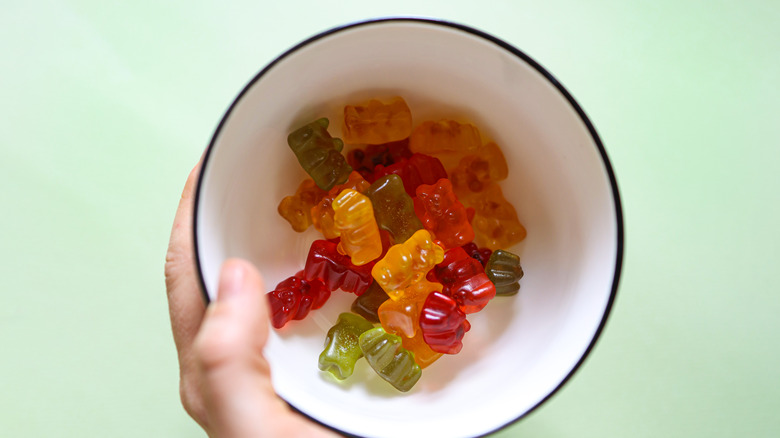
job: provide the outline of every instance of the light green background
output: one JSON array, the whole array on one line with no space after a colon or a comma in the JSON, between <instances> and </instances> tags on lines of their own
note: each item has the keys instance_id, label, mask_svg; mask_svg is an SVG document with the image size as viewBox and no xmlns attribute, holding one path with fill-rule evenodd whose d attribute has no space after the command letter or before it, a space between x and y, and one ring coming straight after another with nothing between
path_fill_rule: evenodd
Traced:
<instances>
[{"instance_id":1,"label":"light green background","mask_svg":"<svg viewBox=\"0 0 780 438\"><path fill-rule=\"evenodd\" d=\"M3 1L0 10L0 264L0 435L8 437L203 437L178 401L176 357L169 328L163 280L163 263L171 221L186 174L201 154L224 110L250 77L277 54L312 34L336 25L372 16L407 14L437 16L481 28L519 47L551 71L577 99L594 122L612 160L623 197L626 226L626 254L620 291L604 334L583 367L556 397L525 419L496 435L502 437L772 437L780 435L780 333L777 271L780 243L780 1L407 1L385 2L353 1L195 2Z\"/></svg>"}]
</instances>

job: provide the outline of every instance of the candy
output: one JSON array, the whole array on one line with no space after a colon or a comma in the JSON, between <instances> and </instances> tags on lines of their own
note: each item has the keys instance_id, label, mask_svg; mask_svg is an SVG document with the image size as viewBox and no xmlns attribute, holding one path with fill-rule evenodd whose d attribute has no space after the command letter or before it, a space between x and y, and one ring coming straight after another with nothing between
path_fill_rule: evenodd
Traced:
<instances>
[{"instance_id":1,"label":"candy","mask_svg":"<svg viewBox=\"0 0 780 438\"><path fill-rule=\"evenodd\" d=\"M304 269L304 278L309 281L317 279L323 282L330 291L341 289L348 292L353 292L357 295L361 295L373 281L371 275L372 264L357 266L351 263L350 257L339 253L337 249L337 243L325 240L317 240L312 243L309 251Z\"/></svg>"},{"instance_id":2,"label":"candy","mask_svg":"<svg viewBox=\"0 0 780 438\"><path fill-rule=\"evenodd\" d=\"M328 190L334 186L347 180L349 174L352 170L340 152L343 148L343 142L339 139L331 137L327 130L329 123L328 118L321 118L294 131L288 136L288 144L296 156L301 166L321 189Z\"/></svg>"},{"instance_id":3,"label":"candy","mask_svg":"<svg viewBox=\"0 0 780 438\"><path fill-rule=\"evenodd\" d=\"M405 191L401 178L394 174L390 174L377 179L366 192L373 206L377 223L379 227L388 231L391 235L394 242L405 242L418 230L422 229L423 225L415 214L413 199Z\"/></svg>"},{"instance_id":4,"label":"candy","mask_svg":"<svg viewBox=\"0 0 780 438\"><path fill-rule=\"evenodd\" d=\"M442 290L442 284L432 282L422 279L404 290L399 300L388 300L379 306L377 313L382 326L387 332L410 338L415 336L419 329L418 321L420 312L427 297L431 292Z\"/></svg>"},{"instance_id":5,"label":"candy","mask_svg":"<svg viewBox=\"0 0 780 438\"><path fill-rule=\"evenodd\" d=\"M445 152L474 152L482 146L481 138L478 129L473 125L466 123L462 124L452 120L448 120L444 119L439 121L424 121L415 128L410 138L410 149L414 152L429 154L433 154Z\"/></svg>"},{"instance_id":6,"label":"candy","mask_svg":"<svg viewBox=\"0 0 780 438\"><path fill-rule=\"evenodd\" d=\"M326 239L333 239L339 237L339 231L336 229L334 221L334 212L332 206L333 200L345 189L352 189L363 194L369 188L370 184L357 172L354 171L349 174L347 181L332 188L322 197L316 205L312 207L310 213L312 222L315 228L321 232Z\"/></svg>"},{"instance_id":7,"label":"candy","mask_svg":"<svg viewBox=\"0 0 780 438\"><path fill-rule=\"evenodd\" d=\"M356 298L351 305L351 310L355 313L374 323L379 323L378 309L380 305L389 299L389 298L385 291L375 282L373 282L364 293Z\"/></svg>"},{"instance_id":8,"label":"candy","mask_svg":"<svg viewBox=\"0 0 780 438\"><path fill-rule=\"evenodd\" d=\"M325 196L326 192L318 187L311 178L302 181L294 195L283 198L278 206L277 210L280 215L291 224L294 231L303 232L312 224L311 209Z\"/></svg>"},{"instance_id":9,"label":"candy","mask_svg":"<svg viewBox=\"0 0 780 438\"><path fill-rule=\"evenodd\" d=\"M420 314L419 325L425 341L433 351L446 354L457 354L462 348L462 340L466 332L470 330L470 324L466 319L466 315L452 298L439 292L433 292L427 297Z\"/></svg>"},{"instance_id":10,"label":"candy","mask_svg":"<svg viewBox=\"0 0 780 438\"><path fill-rule=\"evenodd\" d=\"M417 197L414 203L414 208L424 227L443 243L445 248L457 247L472 241L474 237L474 231L468 220L465 208L458 200L453 191L452 186L448 179L439 179L434 185L423 184L417 187L416 192Z\"/></svg>"},{"instance_id":11,"label":"candy","mask_svg":"<svg viewBox=\"0 0 780 438\"><path fill-rule=\"evenodd\" d=\"M465 206L474 208L475 213L472 222L476 240L488 248L492 249L507 248L523 240L527 234L526 230L520 222L513 206L504 198L503 193L499 185L495 183L488 183L481 192L471 193L459 198Z\"/></svg>"},{"instance_id":12,"label":"candy","mask_svg":"<svg viewBox=\"0 0 780 438\"><path fill-rule=\"evenodd\" d=\"M516 294L520 288L519 280L523 277L524 273L520 265L520 257L510 252L500 249L493 252L485 268L486 273L491 282L495 285L496 295L500 295L507 296Z\"/></svg>"},{"instance_id":13,"label":"candy","mask_svg":"<svg viewBox=\"0 0 780 438\"><path fill-rule=\"evenodd\" d=\"M446 168L451 168L458 164L459 160L463 157L477 152L482 147L482 140L478 129L473 125L466 123L462 124L452 120L442 120L438 121L426 121L415 127L410 137L410 150L414 153L419 153L434 156L443 162Z\"/></svg>"},{"instance_id":14,"label":"candy","mask_svg":"<svg viewBox=\"0 0 780 438\"><path fill-rule=\"evenodd\" d=\"M405 158L407 159L413 156L408 147L409 139L377 145L367 145L365 149L356 148L351 150L347 153L347 161L354 170L358 172L370 181L374 181L374 170L377 165L389 166Z\"/></svg>"},{"instance_id":15,"label":"candy","mask_svg":"<svg viewBox=\"0 0 780 438\"><path fill-rule=\"evenodd\" d=\"M426 230L419 230L403 243L392 246L384 257L375 264L372 270L372 275L375 281L387 292L391 299L399 299L405 288L424 277L429 270L443 259L444 253L443 249L433 242L430 233Z\"/></svg>"},{"instance_id":16,"label":"candy","mask_svg":"<svg viewBox=\"0 0 780 438\"><path fill-rule=\"evenodd\" d=\"M326 336L324 349L319 357L318 364L320 370L328 372L341 381L353 374L355 363L364 355L359 343L360 336L365 332L373 329L373 325L368 321L357 315L349 313L341 313L335 325L331 327Z\"/></svg>"},{"instance_id":17,"label":"candy","mask_svg":"<svg viewBox=\"0 0 780 438\"><path fill-rule=\"evenodd\" d=\"M447 251L444 255L443 261L434 268L428 275L429 279L434 279L443 285L442 293L453 298L464 313L468 314L480 311L496 294L495 287L485 273L481 264L470 256L460 247L456 247Z\"/></svg>"},{"instance_id":18,"label":"candy","mask_svg":"<svg viewBox=\"0 0 780 438\"><path fill-rule=\"evenodd\" d=\"M321 281L317 280L308 281L303 278L303 270L294 276L288 278L279 283L274 290L266 294L270 306L272 325L277 329L282 327L292 319L299 320L305 318L311 310L315 310L321 308L330 296L331 292Z\"/></svg>"},{"instance_id":19,"label":"candy","mask_svg":"<svg viewBox=\"0 0 780 438\"><path fill-rule=\"evenodd\" d=\"M387 333L379 326L369 330L360 335L359 342L360 347L367 361L380 377L400 391L405 392L409 391L421 377L421 368L415 361L412 353L402 347L402 341L399 336Z\"/></svg>"},{"instance_id":20,"label":"candy","mask_svg":"<svg viewBox=\"0 0 780 438\"><path fill-rule=\"evenodd\" d=\"M335 227L341 236L341 240L337 248L341 252L350 256L353 264L357 266L363 265L379 257L382 253L382 244L378 227L374 218L374 211L369 198L352 189L346 189L333 201L334 219Z\"/></svg>"},{"instance_id":21,"label":"candy","mask_svg":"<svg viewBox=\"0 0 780 438\"><path fill-rule=\"evenodd\" d=\"M344 120L343 133L344 141L348 144L378 144L402 140L408 137L412 131L412 119L410 110L403 98L395 97L387 103L383 103L377 99L373 99L361 105L346 105L344 109Z\"/></svg>"},{"instance_id":22,"label":"candy","mask_svg":"<svg viewBox=\"0 0 780 438\"><path fill-rule=\"evenodd\" d=\"M267 296L273 327L280 328L292 320L305 318L311 310L321 307L336 288L357 294L349 313L342 313L327 335L318 368L342 380L353 374L356 361L362 356L381 378L400 391L409 391L421 377L421 371L444 355L461 352L464 337L471 327L466 315L481 311L496 295L516 295L523 273L518 256L502 249L521 241L527 235L514 208L504 197L498 182L508 177L508 166L502 151L494 141L484 144L476 126L451 120L425 121L412 130L410 109L400 97L384 103L376 100L344 108L343 138L349 144L363 145L342 156L343 142L327 133L328 119L320 119L290 133L287 143L311 178L302 182L295 194L282 199L277 211L298 231L303 231L312 223L326 239L312 242L303 271L279 283Z\"/></svg>"},{"instance_id":23,"label":"candy","mask_svg":"<svg viewBox=\"0 0 780 438\"><path fill-rule=\"evenodd\" d=\"M459 195L464 191L479 192L483 190L483 186L487 183L500 181L507 178L508 174L508 167L504 156L501 150L494 142L490 142L478 150L476 154L466 156L461 159L457 167L450 172L450 178L456 191Z\"/></svg>"},{"instance_id":24,"label":"candy","mask_svg":"<svg viewBox=\"0 0 780 438\"><path fill-rule=\"evenodd\" d=\"M485 267L493 251L488 248L479 248L475 243L471 242L461 247L465 250L468 255L481 263L483 267Z\"/></svg>"},{"instance_id":25,"label":"candy","mask_svg":"<svg viewBox=\"0 0 780 438\"><path fill-rule=\"evenodd\" d=\"M410 158L401 160L387 167L381 165L377 165L374 170L373 176L376 180L387 175L394 174L398 175L402 180L405 190L409 196L416 196L416 188L422 184L433 184L441 178L447 178L447 174L445 169L441 162L436 158L422 154L413 154Z\"/></svg>"},{"instance_id":26,"label":"candy","mask_svg":"<svg viewBox=\"0 0 780 438\"><path fill-rule=\"evenodd\" d=\"M422 370L440 358L444 354L435 351L425 342L422 331L420 329L413 338L402 337L402 347L414 354L415 362L419 365Z\"/></svg>"}]
</instances>

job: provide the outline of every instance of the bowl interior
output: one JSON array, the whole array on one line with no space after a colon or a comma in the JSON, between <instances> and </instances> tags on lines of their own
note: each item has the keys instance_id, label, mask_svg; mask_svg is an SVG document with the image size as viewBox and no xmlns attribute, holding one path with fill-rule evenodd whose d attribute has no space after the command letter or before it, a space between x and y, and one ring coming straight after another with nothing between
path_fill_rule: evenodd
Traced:
<instances>
[{"instance_id":1,"label":"bowl interior","mask_svg":"<svg viewBox=\"0 0 780 438\"><path fill-rule=\"evenodd\" d=\"M296 234L275 210L282 197L292 194L306 175L285 143L287 134L294 128L324 115L331 119L330 133L339 137L343 105L374 97L404 96L416 122L447 117L471 121L502 148L509 164L509 178L501 183L506 197L513 204L529 233L525 241L510 250L520 254L525 275L519 296L495 298L483 311L468 317L472 325L460 354L443 357L425 370L414 390L402 395L374 375L364 360L359 362L352 377L339 383L316 368L325 335L341 311L348 311L354 295L338 291L322 309L273 333L265 352L272 366L274 385L279 395L307 415L344 432L368 436L401 436L412 430L423 436L472 436L490 432L524 415L557 389L583 358L599 331L609 309L620 264L620 211L608 164L585 120L561 90L520 54L487 37L458 27L426 21L388 20L353 26L326 33L299 46L262 71L234 103L215 135L200 178L196 208L196 238L199 266L208 297L214 297L220 265L227 257L245 257L261 268L268 290L303 267L310 243L320 235L314 230Z\"/></svg>"}]
</instances>

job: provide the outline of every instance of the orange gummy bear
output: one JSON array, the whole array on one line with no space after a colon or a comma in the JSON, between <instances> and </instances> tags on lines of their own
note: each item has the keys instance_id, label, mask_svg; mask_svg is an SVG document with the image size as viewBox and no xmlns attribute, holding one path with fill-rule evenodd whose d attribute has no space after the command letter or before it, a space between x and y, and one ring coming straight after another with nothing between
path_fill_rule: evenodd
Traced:
<instances>
[{"instance_id":1,"label":"orange gummy bear","mask_svg":"<svg viewBox=\"0 0 780 438\"><path fill-rule=\"evenodd\" d=\"M500 187L497 183L489 182L482 186L482 190L478 192L467 192L460 199L464 206L474 208L474 214L472 225L476 236L476 240L480 246L484 246L492 250L509 248L513 245L523 240L527 234L526 230L519 220L516 211L510 202L506 200Z\"/></svg>"},{"instance_id":2,"label":"orange gummy bear","mask_svg":"<svg viewBox=\"0 0 780 438\"><path fill-rule=\"evenodd\" d=\"M301 182L294 195L284 197L278 206L277 211L284 219L290 223L293 229L298 232L303 232L312 224L311 209L325 196L327 192L318 187L312 179L308 178Z\"/></svg>"},{"instance_id":3,"label":"orange gummy bear","mask_svg":"<svg viewBox=\"0 0 780 438\"><path fill-rule=\"evenodd\" d=\"M381 144L406 139L412 133L412 124L411 111L402 97L393 97L389 103L383 103L375 98L361 105L346 105L344 109L344 124L342 132L343 141L348 144Z\"/></svg>"},{"instance_id":4,"label":"orange gummy bear","mask_svg":"<svg viewBox=\"0 0 780 438\"><path fill-rule=\"evenodd\" d=\"M444 354L432 350L428 344L424 340L422 331L418 331L414 337L408 338L402 336L402 346L414 354L415 361L421 368L425 368L440 358Z\"/></svg>"},{"instance_id":5,"label":"orange gummy bear","mask_svg":"<svg viewBox=\"0 0 780 438\"><path fill-rule=\"evenodd\" d=\"M490 142L478 150L476 154L466 156L461 159L457 167L449 172L450 179L457 194L460 198L465 191L479 192L483 190L483 186L487 183L500 181L507 178L508 174L508 168L506 160L500 148L494 142Z\"/></svg>"},{"instance_id":6,"label":"orange gummy bear","mask_svg":"<svg viewBox=\"0 0 780 438\"><path fill-rule=\"evenodd\" d=\"M466 123L462 124L452 120L441 120L439 121L426 121L417 126L411 134L409 147L412 152L433 156L439 159L447 170L455 167L464 156L476 153L482 147L482 140L478 129L473 125Z\"/></svg>"},{"instance_id":7,"label":"orange gummy bear","mask_svg":"<svg viewBox=\"0 0 780 438\"><path fill-rule=\"evenodd\" d=\"M404 289L402 294L399 294L400 299L390 299L381 304L378 309L378 315L381 325L387 332L410 338L415 336L419 331L419 325L418 321L420 312L428 295L433 291L440 291L444 288L442 284L428 281L424 278Z\"/></svg>"}]
</instances>

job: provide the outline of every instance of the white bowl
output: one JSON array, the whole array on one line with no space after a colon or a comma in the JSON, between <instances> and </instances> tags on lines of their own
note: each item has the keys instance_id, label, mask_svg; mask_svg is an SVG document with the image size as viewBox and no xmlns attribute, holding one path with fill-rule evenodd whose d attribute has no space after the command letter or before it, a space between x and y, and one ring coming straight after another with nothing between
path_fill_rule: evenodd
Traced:
<instances>
[{"instance_id":1,"label":"white bowl","mask_svg":"<svg viewBox=\"0 0 780 438\"><path fill-rule=\"evenodd\" d=\"M375 375L363 360L359 362L352 377L339 384L318 369L317 361L326 333L341 311L347 311L355 295L337 291L324 307L272 334L265 353L272 366L274 387L280 396L305 415L343 433L372 437L424 436L453 437L484 435L516 421L544 402L567 381L589 353L604 326L617 289L622 260L622 214L616 182L606 154L595 129L571 95L540 65L508 43L466 26L431 20L398 18L367 21L329 30L294 46L259 72L239 94L219 124L206 154L196 194L194 222L197 261L206 300L214 297L220 266L228 257L244 257L260 268L269 289L302 268L311 242L319 236L315 230L298 234L277 214L276 205L306 177L286 143L286 136L292 129L322 116L331 118L331 134L339 136L342 105L377 96L402 95L410 106L415 122L451 116L469 119L503 148L511 175L500 184L529 233L525 241L509 250L520 254L525 275L519 296L495 298L484 310L469 317L472 327L459 354L444 357L423 371L422 378L409 393L399 393Z\"/></svg>"}]
</instances>

